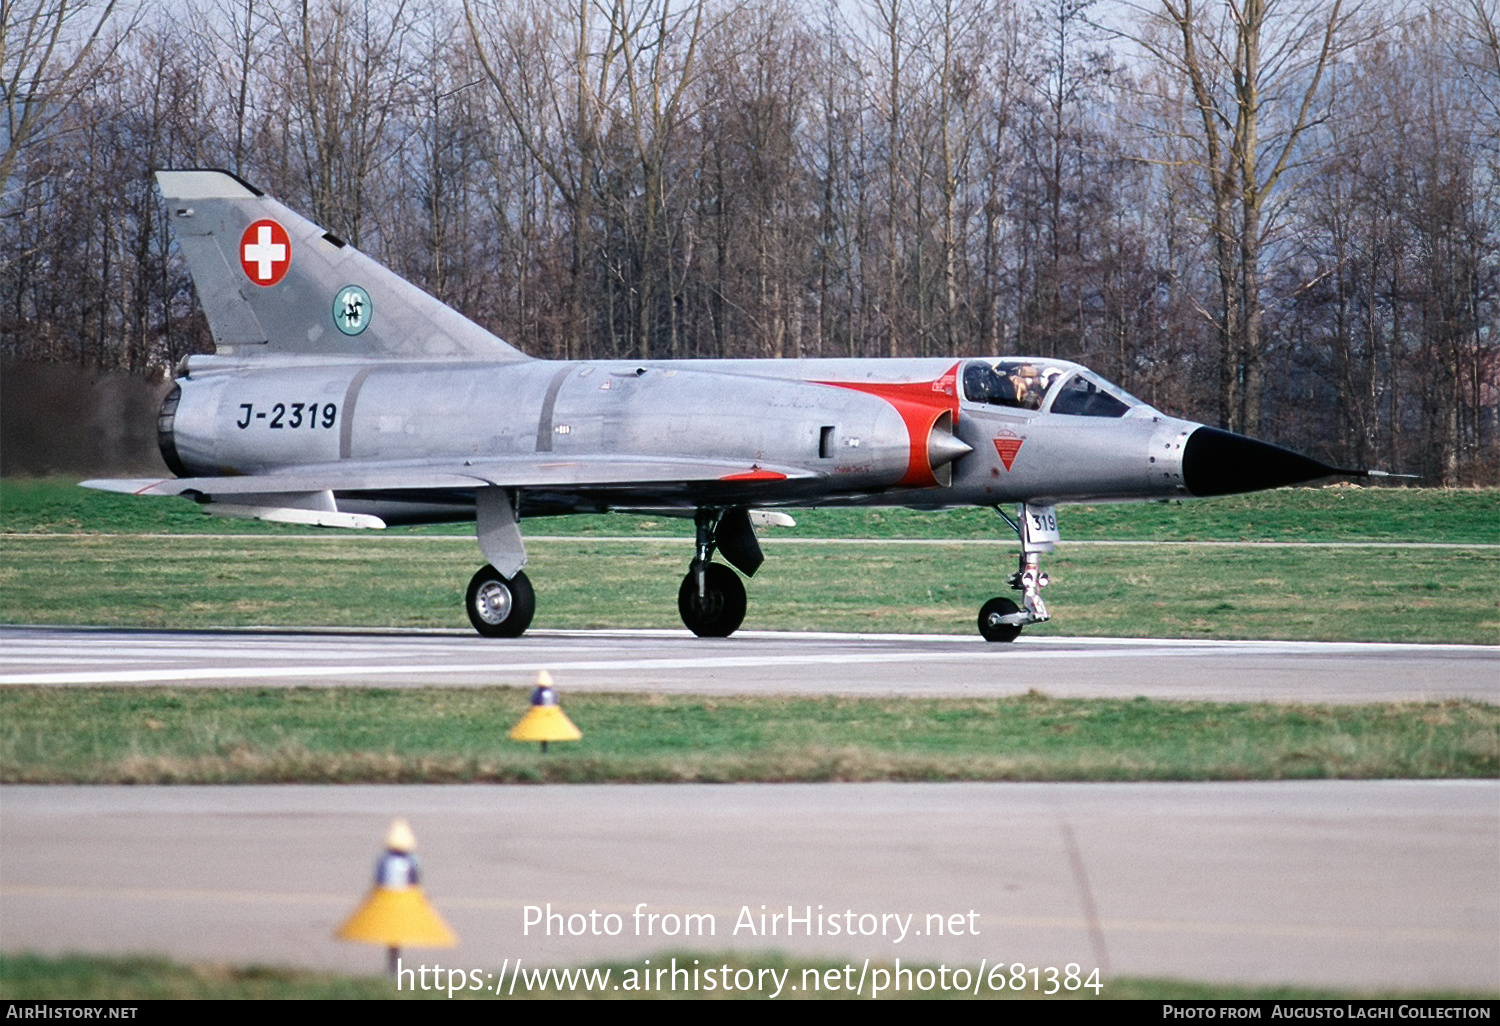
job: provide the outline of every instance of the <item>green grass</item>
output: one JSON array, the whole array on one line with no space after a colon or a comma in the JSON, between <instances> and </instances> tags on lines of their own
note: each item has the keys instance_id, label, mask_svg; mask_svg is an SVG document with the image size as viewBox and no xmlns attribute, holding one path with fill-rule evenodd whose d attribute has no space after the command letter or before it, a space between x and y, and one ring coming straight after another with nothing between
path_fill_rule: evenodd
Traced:
<instances>
[{"instance_id":1,"label":"green grass","mask_svg":"<svg viewBox=\"0 0 1500 1026\"><path fill-rule=\"evenodd\" d=\"M481 559L472 540L330 534L311 538L0 536L0 622L169 628L264 625L469 628L461 605L464 588ZM1219 549L1098 546L1065 548L1043 560L1053 582L1045 594L1055 619L1027 634L1162 637L1494 643L1500 640L1500 549ZM1005 589L1016 555L1006 547L953 544L902 546L778 544L773 536L764 543L768 561L750 583L746 629L972 634L979 605ZM675 597L691 551L680 541L582 539L532 542L527 570L537 592L535 628L680 627Z\"/></svg>"},{"instance_id":2,"label":"green grass","mask_svg":"<svg viewBox=\"0 0 1500 1026\"><path fill-rule=\"evenodd\" d=\"M525 708L525 688L405 689L0 689L0 781L104 783L847 780L1182 780L1344 777L1494 777L1500 774L1500 709L1479 703L1306 706L1052 699L1040 695L977 701L568 695L567 710L586 736L545 755L503 737ZM261 624L466 627L458 599L478 557L472 542L422 540L437 533L473 537L467 526L298 539L307 529L204 517L190 502L86 492L69 481L0 481L0 622L178 627ZM1500 641L1500 556L1486 550L1066 548L1046 560L1056 621L1031 633L1348 640ZM1012 551L960 543L1007 536L992 511L804 510L794 531L764 533L768 562L750 585L749 628L972 633L974 612L1013 568ZM1065 540L1405 541L1500 544L1500 492L1324 487L1183 503L1068 507L1060 512ZM671 518L600 516L526 521L528 535L577 535L578 542L531 544L539 627L676 626L675 592L688 558L681 542L691 525ZM0 996L7 999L386 998L397 996L388 980L265 967L186 966L159 959L0 955ZM1334 990L1121 979L1108 981L1104 998L1258 999L1381 996ZM951 547L777 546L779 538L953 539ZM725 954L731 966L827 969L832 963ZM202 538L211 532L260 535L246 541Z\"/></svg>"},{"instance_id":3,"label":"green grass","mask_svg":"<svg viewBox=\"0 0 1500 1026\"><path fill-rule=\"evenodd\" d=\"M0 1000L147 1000L382 999L400 997L389 982L379 977L351 977L330 973L266 966L183 965L158 957L113 957L73 954L51 957L28 953L0 955Z\"/></svg>"},{"instance_id":4,"label":"green grass","mask_svg":"<svg viewBox=\"0 0 1500 1026\"><path fill-rule=\"evenodd\" d=\"M1066 540L1237 541L1356 541L1500 543L1500 491L1329 487L1290 489L1198 500L1062 506L1058 511L1062 538ZM993 511L981 508L926 512L903 509L853 510L794 510L799 526L790 533L810 537L867 537L975 539L1007 537Z\"/></svg>"},{"instance_id":5,"label":"green grass","mask_svg":"<svg viewBox=\"0 0 1500 1026\"><path fill-rule=\"evenodd\" d=\"M262 966L186 965L160 958L68 955L49 957L27 953L0 956L0 1000L115 1000L191 999L210 1000L283 999L387 999L450 1000L445 990L398 990L388 978L346 976L324 972ZM1466 995L1449 992L1369 992L1325 987L1223 984L1139 978L1107 979L1097 996L1106 999L1161 1000L1318 1000L1376 998L1493 1000L1493 995ZM771 969L799 990L784 990L780 998L851 998L857 995L826 990L810 993L800 985L814 974L845 970L846 963L789 957L781 954L678 952L655 953L634 962L619 961L592 965L587 970L609 970L609 987L621 982L627 970L640 970L646 957L657 967L676 957L679 965L728 966L729 971ZM719 990L690 992L610 990L599 996L609 998L690 999L769 996L755 992L731 994ZM559 990L555 985L529 993L521 987L504 999L589 997L584 990ZM883 993L881 998L961 998L969 995L934 991ZM981 984L983 997L1035 998L1032 991L993 993ZM454 999L495 1000L495 995L455 990ZM1090 988L1056 996L1088 1000L1096 995ZM902 970L938 967L903 962ZM872 970L893 968L887 964L872 964Z\"/></svg>"},{"instance_id":6,"label":"green grass","mask_svg":"<svg viewBox=\"0 0 1500 1026\"><path fill-rule=\"evenodd\" d=\"M568 695L566 711L584 733L582 742L554 744L548 753L504 737L528 706L524 687L456 689L278 688L8 688L0 690L0 783L264 783L618 782L1042 780L1219 780L1343 778L1482 778L1500 775L1500 709L1477 702L1395 703L1357 706L1055 699L1038 694L996 699L705 698L579 693Z\"/></svg>"},{"instance_id":7,"label":"green grass","mask_svg":"<svg viewBox=\"0 0 1500 1026\"><path fill-rule=\"evenodd\" d=\"M1328 487L1188 502L1067 507L1062 512L1065 546L1043 561L1054 582L1046 594L1056 619L1030 633L1312 640L1500 642L1500 549L1071 547L1065 539L1191 541L1414 541L1500 546L1500 491ZM460 597L480 559L469 526L363 532L326 531L206 517L187 500L138 498L77 488L70 480L0 481L0 622L185 628L213 626L370 626L467 628ZM989 510L799 510L799 528L763 532L767 562L751 585L747 629L973 633L977 607L1004 588L1015 559L1011 546L963 544L971 539L1005 539L999 519ZM526 521L540 627L678 627L675 594L687 563L690 524L682 519L603 515ZM951 546L799 545L794 539L947 539Z\"/></svg>"},{"instance_id":8,"label":"green grass","mask_svg":"<svg viewBox=\"0 0 1500 1026\"><path fill-rule=\"evenodd\" d=\"M1065 506L1059 515L1064 540L1144 540L1409 541L1500 544L1500 490L1336 487L1291 489L1181 502ZM306 528L213 518L185 499L145 498L80 489L72 479L9 479L0 480L0 532L305 534ZM832 508L792 511L799 524L787 536L980 539L1009 537L994 512L980 508L930 512L901 509L850 510ZM529 519L522 525L528 534L692 536L691 521L677 518L594 515ZM472 535L472 526L449 525L410 530L418 534L445 533Z\"/></svg>"}]
</instances>

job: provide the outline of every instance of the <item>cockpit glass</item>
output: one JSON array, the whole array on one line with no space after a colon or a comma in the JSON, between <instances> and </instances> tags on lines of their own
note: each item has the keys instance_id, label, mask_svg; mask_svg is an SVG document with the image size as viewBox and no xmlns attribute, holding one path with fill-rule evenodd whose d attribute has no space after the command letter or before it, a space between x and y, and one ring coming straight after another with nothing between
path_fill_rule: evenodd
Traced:
<instances>
[{"instance_id":1,"label":"cockpit glass","mask_svg":"<svg viewBox=\"0 0 1500 1026\"><path fill-rule=\"evenodd\" d=\"M988 361L974 360L965 364L963 371L963 394L968 401L1021 410L1039 410L1048 390L1063 374L1063 369L1043 363L1015 360Z\"/></svg>"},{"instance_id":2,"label":"cockpit glass","mask_svg":"<svg viewBox=\"0 0 1500 1026\"><path fill-rule=\"evenodd\" d=\"M1082 416L1118 418L1124 416L1131 406L1139 403L1124 393L1118 394L1132 400L1128 402L1116 395L1113 387L1091 375L1076 373L1065 381L1059 388L1050 408L1051 413Z\"/></svg>"}]
</instances>

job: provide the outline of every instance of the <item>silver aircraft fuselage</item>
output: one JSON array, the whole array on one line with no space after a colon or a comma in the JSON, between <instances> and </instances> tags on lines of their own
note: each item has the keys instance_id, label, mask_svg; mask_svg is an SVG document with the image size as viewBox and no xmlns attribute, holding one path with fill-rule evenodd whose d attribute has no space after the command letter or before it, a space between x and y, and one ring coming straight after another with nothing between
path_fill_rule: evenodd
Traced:
<instances>
[{"instance_id":1,"label":"silver aircraft fuselage","mask_svg":"<svg viewBox=\"0 0 1500 1026\"><path fill-rule=\"evenodd\" d=\"M1075 363L1030 357L557 362L530 358L341 240L225 171L158 171L158 184L216 345L215 355L187 358L158 418L158 442L175 479L89 481L86 486L138 494L191 496L211 513L327 527L380 529L393 524L472 520L486 564L472 579L466 599L469 619L482 635L512 638L527 629L535 607L520 524L525 516L616 510L665 512L694 518L697 549L677 598L683 622L700 635L725 636L739 627L747 600L741 579L714 555L751 577L763 560L753 525L777 507L832 505L1019 506L1020 566L1009 582L1024 604L995 597L980 610L979 629L989 641L1011 641L1024 625L1047 620L1039 558L1058 538L1055 503L1163 499L1255 490L1324 476L1334 469L1287 450L1163 414Z\"/></svg>"},{"instance_id":2,"label":"silver aircraft fuselage","mask_svg":"<svg viewBox=\"0 0 1500 1026\"><path fill-rule=\"evenodd\" d=\"M274 475L321 467L370 463L459 467L521 457L564 468L576 457L741 463L744 471L690 489L673 482L595 484L557 480L528 487L520 512L529 515L644 507L693 509L706 486L721 506L904 505L926 508L1170 498L1190 495L1182 476L1183 446L1197 426L1135 402L1114 418L1050 412L1050 394L1038 409L998 406L966 398L958 372L966 362L947 359L458 362L286 360L278 366L248 366L231 358L195 357L187 364L174 414L162 424L163 446L174 450L182 477ZM471 496L376 497L341 487L339 508L380 516L387 524L473 517ZM1085 371L1065 361L1031 360L1060 377Z\"/></svg>"}]
</instances>

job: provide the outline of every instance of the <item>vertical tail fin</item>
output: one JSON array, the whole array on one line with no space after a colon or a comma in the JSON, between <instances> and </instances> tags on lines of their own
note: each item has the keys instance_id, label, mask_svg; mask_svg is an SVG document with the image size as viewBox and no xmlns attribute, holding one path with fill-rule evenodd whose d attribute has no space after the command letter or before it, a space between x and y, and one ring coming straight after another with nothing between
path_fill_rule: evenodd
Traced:
<instances>
[{"instance_id":1,"label":"vertical tail fin","mask_svg":"<svg viewBox=\"0 0 1500 1026\"><path fill-rule=\"evenodd\" d=\"M526 355L347 244L226 171L213 170L163 170L156 177L219 352L241 356L259 353L380 358L476 358L502 361L527 359Z\"/></svg>"}]
</instances>

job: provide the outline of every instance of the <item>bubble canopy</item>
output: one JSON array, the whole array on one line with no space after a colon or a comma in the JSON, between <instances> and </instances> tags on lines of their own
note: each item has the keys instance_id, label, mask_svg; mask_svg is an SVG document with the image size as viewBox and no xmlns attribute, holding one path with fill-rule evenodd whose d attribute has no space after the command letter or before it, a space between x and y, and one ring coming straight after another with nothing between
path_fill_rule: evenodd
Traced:
<instances>
[{"instance_id":1,"label":"bubble canopy","mask_svg":"<svg viewBox=\"0 0 1500 1026\"><path fill-rule=\"evenodd\" d=\"M1124 417L1131 409L1147 406L1128 393L1090 371L1073 364L1055 361L1019 359L969 360L962 369L963 397L970 402L1023 411L1048 412L1062 415L1113 418Z\"/></svg>"}]
</instances>

